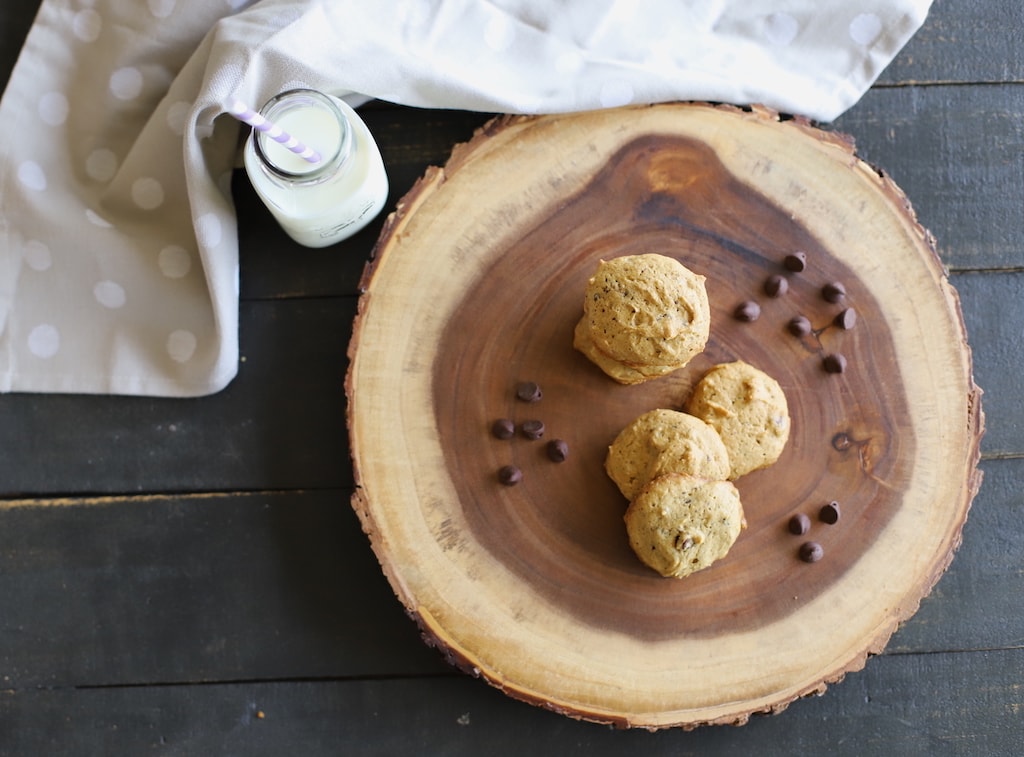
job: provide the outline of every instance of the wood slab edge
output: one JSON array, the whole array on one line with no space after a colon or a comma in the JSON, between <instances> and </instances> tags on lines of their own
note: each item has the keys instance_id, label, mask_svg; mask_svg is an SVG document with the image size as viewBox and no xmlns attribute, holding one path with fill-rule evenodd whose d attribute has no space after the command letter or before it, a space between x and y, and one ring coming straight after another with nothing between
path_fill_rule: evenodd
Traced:
<instances>
[{"instance_id":1,"label":"wood slab edge","mask_svg":"<svg viewBox=\"0 0 1024 757\"><path fill-rule=\"evenodd\" d=\"M984 423L981 388L974 383L972 359L958 293L949 282L932 234L921 226L904 191L883 171L858 158L853 138L838 132L822 131L805 118L789 118L764 107L740 108L729 105L706 104L710 107L745 112L754 118L786 122L788 126L813 133L817 139L849 155L849 159L883 186L884 191L898 201L931 253L930 265L953 315L959 324L963 339L968 395L965 399L969 454L964 466L967 474L960 494L963 513L951 538L949 552L934 564L934 569L920 584L921 594L907 597L888 623L867 643L862 653L805 690L793 694L786 700L753 706L747 711L723 717L673 723L635 723L629 715L580 709L511 685L463 653L445 637L444 631L431 615L408 599L411 595L381 557L387 551L372 514L353 449L353 468L356 486L351 502L385 575L408 615L417 625L426 644L438 650L449 664L461 671L483 679L511 697L575 719L611 725L620 728L642 727L652 731L673 727L689 730L706 725L744 725L752 715L781 713L796 699L823 694L829 685L839 682L849 673L861 670L869 657L880 654L897 628L914 614L950 564L962 540L962 529L972 502L982 483L983 473L979 469ZM430 167L390 213L361 278L359 305L347 354L352 361L359 342L361 321L369 298L369 286L381 252L392 239L401 237L403 225L421 203L472 158L478 145L506 128L538 118L530 116L497 116L478 129L470 141L457 145L443 168ZM348 429L352 433L351 402L353 389L352 362L345 379Z\"/></svg>"}]
</instances>

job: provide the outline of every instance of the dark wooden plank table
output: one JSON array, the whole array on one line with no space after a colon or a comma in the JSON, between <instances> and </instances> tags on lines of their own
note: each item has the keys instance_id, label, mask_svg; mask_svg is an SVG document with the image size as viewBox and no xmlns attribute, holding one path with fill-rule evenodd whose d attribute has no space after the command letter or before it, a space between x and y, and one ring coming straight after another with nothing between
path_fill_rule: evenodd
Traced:
<instances>
[{"instance_id":1,"label":"dark wooden plank table","mask_svg":"<svg viewBox=\"0 0 1024 757\"><path fill-rule=\"evenodd\" d=\"M422 643L391 592L348 504L351 488L342 385L359 275L381 223L336 248L311 252L291 243L262 209L242 175L235 178L242 249L241 371L221 394L196 400L16 395L0 395L0 754L248 754L620 754L642 749L648 754L1019 755L1024 744L1024 410L1024 51L1024 7L1016 0L937 0L925 26L862 101L831 127L854 135L861 155L894 176L934 235L962 300L988 419L982 466L986 475L955 561L916 615L895 634L886 651L820 697L796 702L780 716L754 718L747 726L645 733L578 722L520 703L452 669ZM363 110L382 147L392 180L392 205L429 165L443 163L453 145L467 139L488 115L372 105ZM0 6L0 66L5 82L38 4L27 0Z\"/></svg>"}]
</instances>

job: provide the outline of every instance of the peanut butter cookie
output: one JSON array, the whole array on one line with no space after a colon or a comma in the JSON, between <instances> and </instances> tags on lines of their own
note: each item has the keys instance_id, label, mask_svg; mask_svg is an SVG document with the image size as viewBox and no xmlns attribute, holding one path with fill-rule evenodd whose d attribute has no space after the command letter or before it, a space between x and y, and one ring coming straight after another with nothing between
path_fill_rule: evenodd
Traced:
<instances>
[{"instance_id":1,"label":"peanut butter cookie","mask_svg":"<svg viewBox=\"0 0 1024 757\"><path fill-rule=\"evenodd\" d=\"M610 447L606 458L605 469L627 500L632 501L643 486L653 479L666 473L682 473L712 480L727 480L731 468L727 450L717 431L703 420L682 412L666 409L655 409L638 417L620 432Z\"/></svg>"},{"instance_id":2,"label":"peanut butter cookie","mask_svg":"<svg viewBox=\"0 0 1024 757\"><path fill-rule=\"evenodd\" d=\"M596 272L589 280L585 293L582 317L574 332L574 346L614 379L624 384L634 384L664 375L684 366L705 348L710 332L710 309L703 276L692 272L673 258L651 253L616 258L600 263Z\"/></svg>"},{"instance_id":3,"label":"peanut butter cookie","mask_svg":"<svg viewBox=\"0 0 1024 757\"><path fill-rule=\"evenodd\" d=\"M762 371L742 361L715 365L696 385L686 405L687 412L703 420L716 429L728 452L731 468L730 479L735 479L750 472L770 465L779 458L788 440L791 425L786 396L777 381Z\"/></svg>"},{"instance_id":4,"label":"peanut butter cookie","mask_svg":"<svg viewBox=\"0 0 1024 757\"><path fill-rule=\"evenodd\" d=\"M652 480L643 488L629 507L624 517L631 547L643 563L663 576L681 578L708 567L727 554L746 525L739 493L734 485L727 481L710 481L682 474L669 473Z\"/></svg>"}]
</instances>

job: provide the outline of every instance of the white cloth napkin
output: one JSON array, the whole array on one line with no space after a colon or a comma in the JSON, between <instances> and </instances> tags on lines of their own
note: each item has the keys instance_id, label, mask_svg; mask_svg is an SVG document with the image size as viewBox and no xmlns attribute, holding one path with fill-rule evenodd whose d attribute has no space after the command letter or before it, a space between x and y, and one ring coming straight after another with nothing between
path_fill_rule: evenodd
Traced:
<instances>
[{"instance_id":1,"label":"white cloth napkin","mask_svg":"<svg viewBox=\"0 0 1024 757\"><path fill-rule=\"evenodd\" d=\"M237 366L238 244L229 185L240 125L224 113L232 96L257 107L279 91L302 85L328 91L357 104L371 97L414 106L528 113L562 112L688 99L765 104L785 112L831 121L857 100L924 20L930 0L261 0L44 0L0 105L0 391L196 396L220 390L235 376Z\"/></svg>"}]
</instances>

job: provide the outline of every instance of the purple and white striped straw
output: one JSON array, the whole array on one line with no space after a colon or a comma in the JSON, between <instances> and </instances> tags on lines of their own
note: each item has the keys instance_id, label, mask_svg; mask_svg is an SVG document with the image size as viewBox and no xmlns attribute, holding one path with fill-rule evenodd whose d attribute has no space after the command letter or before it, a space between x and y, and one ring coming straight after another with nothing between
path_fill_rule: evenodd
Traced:
<instances>
[{"instance_id":1,"label":"purple and white striped straw","mask_svg":"<svg viewBox=\"0 0 1024 757\"><path fill-rule=\"evenodd\" d=\"M317 151L303 143L277 125L270 121L238 99L233 99L228 108L231 115L271 138L310 163L315 164L321 161L322 157Z\"/></svg>"}]
</instances>

